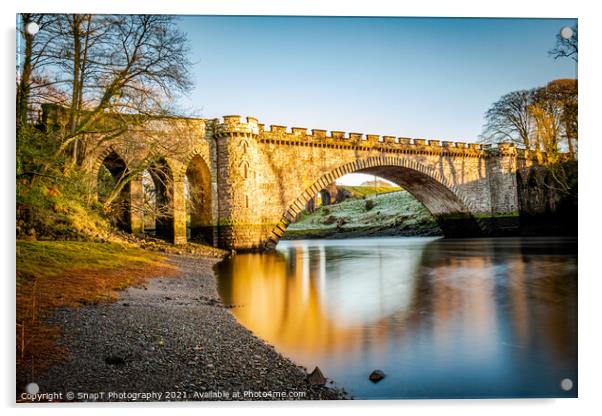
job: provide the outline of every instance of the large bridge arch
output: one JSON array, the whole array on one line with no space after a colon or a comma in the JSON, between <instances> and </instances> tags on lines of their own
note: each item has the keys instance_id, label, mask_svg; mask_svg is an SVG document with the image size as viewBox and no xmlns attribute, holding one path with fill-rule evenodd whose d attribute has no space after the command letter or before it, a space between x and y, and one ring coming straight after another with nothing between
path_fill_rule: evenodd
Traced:
<instances>
[{"instance_id":1,"label":"large bridge arch","mask_svg":"<svg viewBox=\"0 0 602 416\"><path fill-rule=\"evenodd\" d=\"M484 232L484 228L472 214L473 208L470 201L464 198L456 186L451 183L435 168L422 164L411 157L379 156L356 160L344 164L323 174L310 186L302 192L289 205L283 215L281 220L273 229L266 244L266 248L273 248L282 236L289 224L293 222L309 201L328 184L335 182L338 178L351 173L363 173L372 174L394 182L409 192L428 209L437 221L446 236L451 237L480 235Z\"/></svg>"}]
</instances>

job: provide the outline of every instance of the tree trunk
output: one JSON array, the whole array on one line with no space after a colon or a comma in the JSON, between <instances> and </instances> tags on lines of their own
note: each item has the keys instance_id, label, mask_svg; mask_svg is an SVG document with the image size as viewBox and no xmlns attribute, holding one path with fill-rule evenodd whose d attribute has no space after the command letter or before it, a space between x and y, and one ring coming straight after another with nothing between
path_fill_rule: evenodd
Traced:
<instances>
[{"instance_id":1,"label":"tree trunk","mask_svg":"<svg viewBox=\"0 0 602 416\"><path fill-rule=\"evenodd\" d=\"M91 15L86 15L85 19L87 20L85 33L84 34L85 39L82 52L81 65L79 76L79 81L78 106L75 115L75 124L79 123L79 119L80 113L83 108L83 93L85 81L85 76L88 63L88 55L91 20ZM74 162L79 163L81 162L82 156L86 151L83 141L76 141L76 145L79 144L79 155L76 151Z\"/></svg>"},{"instance_id":2,"label":"tree trunk","mask_svg":"<svg viewBox=\"0 0 602 416\"><path fill-rule=\"evenodd\" d=\"M72 93L72 103L69 118L69 130L71 134L76 130L77 124L77 115L79 112L80 85L81 55L81 27L80 29L81 22L80 17L76 15L72 15L71 29L73 40L73 70ZM71 165L74 166L77 160L78 144L78 140L75 140L72 149L72 161Z\"/></svg>"},{"instance_id":3,"label":"tree trunk","mask_svg":"<svg viewBox=\"0 0 602 416\"><path fill-rule=\"evenodd\" d=\"M32 70L32 61L33 35L29 34L25 29L27 25L32 21L30 14L22 14L22 20L25 43L24 58L22 70L20 77L17 94L16 114L17 126L17 131L27 123L30 88L30 82Z\"/></svg>"}]
</instances>

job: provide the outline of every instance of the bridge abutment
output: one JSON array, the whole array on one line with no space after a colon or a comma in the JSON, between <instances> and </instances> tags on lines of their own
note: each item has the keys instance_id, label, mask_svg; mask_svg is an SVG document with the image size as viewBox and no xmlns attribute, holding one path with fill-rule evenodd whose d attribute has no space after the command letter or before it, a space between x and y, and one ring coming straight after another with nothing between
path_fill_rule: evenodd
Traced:
<instances>
[{"instance_id":1,"label":"bridge abutment","mask_svg":"<svg viewBox=\"0 0 602 416\"><path fill-rule=\"evenodd\" d=\"M515 234L519 231L520 225L519 205L517 181L517 163L518 153L516 148L513 144L507 143L502 143L495 149L488 149L489 156L487 160L488 167L487 171L490 190L491 210L491 216L480 219L487 222L486 226L491 235L510 235Z\"/></svg>"}]
</instances>

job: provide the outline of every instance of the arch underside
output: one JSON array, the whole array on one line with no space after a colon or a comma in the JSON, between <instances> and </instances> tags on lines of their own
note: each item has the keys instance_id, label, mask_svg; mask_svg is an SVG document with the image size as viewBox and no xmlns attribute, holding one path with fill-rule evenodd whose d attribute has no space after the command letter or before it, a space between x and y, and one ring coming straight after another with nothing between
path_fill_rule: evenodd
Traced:
<instances>
[{"instance_id":1,"label":"arch underside","mask_svg":"<svg viewBox=\"0 0 602 416\"><path fill-rule=\"evenodd\" d=\"M212 215L211 174L208 166L200 155L195 155L190 161L185 174L188 182L188 192L187 211L190 217L189 224L189 238L194 241L203 241L212 245L214 236L214 231L212 223Z\"/></svg>"},{"instance_id":2,"label":"arch underside","mask_svg":"<svg viewBox=\"0 0 602 416\"><path fill-rule=\"evenodd\" d=\"M174 240L173 199L173 175L171 170L165 159L161 158L154 163L147 169L154 184L155 204L155 233L157 237L170 241Z\"/></svg>"},{"instance_id":3,"label":"arch underside","mask_svg":"<svg viewBox=\"0 0 602 416\"><path fill-rule=\"evenodd\" d=\"M428 209L438 223L445 237L463 237L483 235L483 228L472 214L469 204L460 197L455 187L448 183L433 169L407 159L388 158L373 158L363 161L357 161L350 163L324 175L307 190L302 193L285 212L281 221L274 229L266 244L266 248L274 248L287 227L296 217L300 213L308 199L321 190L325 183L332 183L338 178L350 173L362 173L379 176L399 185L411 194Z\"/></svg>"},{"instance_id":4,"label":"arch underside","mask_svg":"<svg viewBox=\"0 0 602 416\"><path fill-rule=\"evenodd\" d=\"M436 220L446 237L460 237L480 235L482 230L466 205L453 191L440 182L425 174L409 168L401 167L382 166L370 168L358 171L358 173L365 173L381 177L397 184L407 191L426 207Z\"/></svg>"}]
</instances>

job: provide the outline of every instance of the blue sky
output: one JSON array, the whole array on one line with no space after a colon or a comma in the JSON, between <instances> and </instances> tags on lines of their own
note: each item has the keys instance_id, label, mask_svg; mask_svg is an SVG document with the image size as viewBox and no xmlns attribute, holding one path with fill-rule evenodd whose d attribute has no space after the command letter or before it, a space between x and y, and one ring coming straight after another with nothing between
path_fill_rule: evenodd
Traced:
<instances>
[{"instance_id":1,"label":"blue sky","mask_svg":"<svg viewBox=\"0 0 602 416\"><path fill-rule=\"evenodd\" d=\"M514 90L540 86L554 79L576 77L576 65L570 60L554 60L548 54L561 27L575 24L575 19L493 19L387 18L186 16L180 18L179 25L191 41L195 88L181 102L198 116L211 118L231 114L256 116L264 123L375 134L475 142L481 131L484 113L501 95Z\"/></svg>"}]
</instances>

